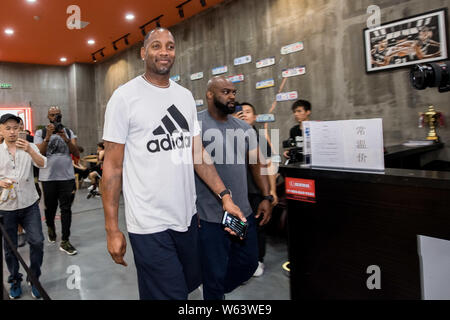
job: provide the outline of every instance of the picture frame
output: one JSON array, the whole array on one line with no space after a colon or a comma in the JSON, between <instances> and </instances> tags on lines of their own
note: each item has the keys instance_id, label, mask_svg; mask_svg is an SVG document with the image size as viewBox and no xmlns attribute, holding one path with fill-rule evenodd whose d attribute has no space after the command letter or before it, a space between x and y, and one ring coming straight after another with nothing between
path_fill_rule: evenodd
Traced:
<instances>
[{"instance_id":1,"label":"picture frame","mask_svg":"<svg viewBox=\"0 0 450 320\"><path fill-rule=\"evenodd\" d=\"M365 64L367 73L395 69L419 64L445 60L449 58L448 35L448 8L443 8L383 24L375 28L367 28L363 31L365 50Z\"/></svg>"}]
</instances>

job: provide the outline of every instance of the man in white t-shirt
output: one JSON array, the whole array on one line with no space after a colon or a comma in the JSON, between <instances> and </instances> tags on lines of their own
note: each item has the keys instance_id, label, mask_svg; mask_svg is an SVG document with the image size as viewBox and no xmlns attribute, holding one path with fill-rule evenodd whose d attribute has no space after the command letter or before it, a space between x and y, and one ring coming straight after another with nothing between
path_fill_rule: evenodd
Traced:
<instances>
[{"instance_id":1,"label":"man in white t-shirt","mask_svg":"<svg viewBox=\"0 0 450 320\"><path fill-rule=\"evenodd\" d=\"M186 300L189 293L201 285L201 269L199 261L197 228L198 224L194 171L223 202L223 208L240 219L246 221L241 211L233 202L202 144L195 103L191 92L170 80L170 71L175 59L175 39L167 29L157 28L146 36L141 54L146 66L146 72L118 88L111 97L106 110L103 140L105 141L105 158L103 167L102 190L108 250L115 262L127 266L124 257L126 250L126 240L118 225L118 215L120 190L123 189L127 227L137 269L140 298L160 300Z\"/></svg>"}]
</instances>

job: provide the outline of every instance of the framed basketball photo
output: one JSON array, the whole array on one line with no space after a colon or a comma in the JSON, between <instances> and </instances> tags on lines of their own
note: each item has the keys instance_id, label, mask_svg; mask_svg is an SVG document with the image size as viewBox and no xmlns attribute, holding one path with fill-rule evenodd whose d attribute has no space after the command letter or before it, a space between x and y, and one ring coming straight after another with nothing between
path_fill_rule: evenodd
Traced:
<instances>
[{"instance_id":1,"label":"framed basketball photo","mask_svg":"<svg viewBox=\"0 0 450 320\"><path fill-rule=\"evenodd\" d=\"M407 18L383 24L377 28L364 29L365 58L366 68L366 72L373 72L409 66L421 63L428 63L448 59L449 55L448 40L448 10L445 8Z\"/></svg>"}]
</instances>

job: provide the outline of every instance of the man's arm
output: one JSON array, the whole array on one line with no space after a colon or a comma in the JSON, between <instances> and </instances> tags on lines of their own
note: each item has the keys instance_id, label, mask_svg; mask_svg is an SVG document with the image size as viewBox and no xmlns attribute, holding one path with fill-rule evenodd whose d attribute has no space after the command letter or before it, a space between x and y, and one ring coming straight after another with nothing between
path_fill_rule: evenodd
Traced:
<instances>
[{"instance_id":1,"label":"man's arm","mask_svg":"<svg viewBox=\"0 0 450 320\"><path fill-rule=\"evenodd\" d=\"M122 179L124 152L125 145L111 142L105 141L105 158L103 166L102 185L102 200L104 209L105 223L105 227L107 235L107 242L108 250L114 261L118 264L127 265L123 258L126 251L126 240L118 225L118 218L120 194L122 186Z\"/></svg>"},{"instance_id":2,"label":"man's arm","mask_svg":"<svg viewBox=\"0 0 450 320\"><path fill-rule=\"evenodd\" d=\"M263 157L258 146L253 150L249 151L249 159L257 159L257 164L249 164L250 169L254 180L257 186L260 190L263 196L266 196L270 195L270 186L268 176L262 174L262 170L267 171L268 164L263 162ZM263 213L263 218L260 224L261 226L267 224L271 217L272 212L272 208L271 204L268 200L264 200L260 204L255 218L259 218Z\"/></svg>"},{"instance_id":3,"label":"man's arm","mask_svg":"<svg viewBox=\"0 0 450 320\"><path fill-rule=\"evenodd\" d=\"M204 149L200 135L193 138L194 142L193 145L193 149L194 169L197 174L214 193L218 194L225 190L226 188L223 182L218 174L216 169L207 151ZM246 222L246 219L240 209L234 203L230 195L225 195L222 200L224 210L237 217L242 221Z\"/></svg>"}]
</instances>

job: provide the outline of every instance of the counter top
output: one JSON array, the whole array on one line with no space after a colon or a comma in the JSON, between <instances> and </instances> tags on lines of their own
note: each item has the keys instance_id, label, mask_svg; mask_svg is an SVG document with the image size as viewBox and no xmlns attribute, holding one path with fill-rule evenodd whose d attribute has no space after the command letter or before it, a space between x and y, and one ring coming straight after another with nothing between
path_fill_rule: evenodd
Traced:
<instances>
[{"instance_id":1,"label":"counter top","mask_svg":"<svg viewBox=\"0 0 450 320\"><path fill-rule=\"evenodd\" d=\"M289 165L284 165L280 166L280 173L284 176L304 178L308 179L321 178L335 179L355 181L363 181L373 183L379 183L397 185L406 185L414 187L422 187L442 189L450 189L450 172L425 171L419 170L397 169L391 169L387 168L384 173L382 172L362 172L344 171L304 168L294 164Z\"/></svg>"}]
</instances>

